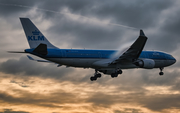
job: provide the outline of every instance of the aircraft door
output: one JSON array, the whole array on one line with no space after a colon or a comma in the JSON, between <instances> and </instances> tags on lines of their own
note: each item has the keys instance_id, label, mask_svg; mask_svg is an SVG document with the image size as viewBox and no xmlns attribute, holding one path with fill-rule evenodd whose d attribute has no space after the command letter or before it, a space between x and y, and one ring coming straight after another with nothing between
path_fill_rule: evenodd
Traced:
<instances>
[{"instance_id":1,"label":"aircraft door","mask_svg":"<svg viewBox=\"0 0 180 113\"><path fill-rule=\"evenodd\" d=\"M62 57L66 57L66 51L65 50L61 50Z\"/></svg>"},{"instance_id":2,"label":"aircraft door","mask_svg":"<svg viewBox=\"0 0 180 113\"><path fill-rule=\"evenodd\" d=\"M101 52L98 52L99 58L102 58L102 56Z\"/></svg>"}]
</instances>

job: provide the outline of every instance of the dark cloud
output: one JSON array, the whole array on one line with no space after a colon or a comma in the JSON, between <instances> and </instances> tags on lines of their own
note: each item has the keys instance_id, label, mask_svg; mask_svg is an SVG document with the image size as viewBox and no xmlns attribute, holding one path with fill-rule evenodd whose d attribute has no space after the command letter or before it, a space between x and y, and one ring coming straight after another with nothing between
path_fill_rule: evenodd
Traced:
<instances>
[{"instance_id":1,"label":"dark cloud","mask_svg":"<svg viewBox=\"0 0 180 113\"><path fill-rule=\"evenodd\" d=\"M18 84L20 86L26 88L24 87L28 87L25 83L21 82L17 82L13 80L11 80L10 83Z\"/></svg>"},{"instance_id":2,"label":"dark cloud","mask_svg":"<svg viewBox=\"0 0 180 113\"><path fill-rule=\"evenodd\" d=\"M53 64L49 64L49 66L43 65L43 62L41 65L41 63L29 61L30 60L26 57L22 57L18 60L14 59L9 59L8 61L1 63L0 67L0 71L8 74L23 75L31 76L35 76L40 75L38 76L49 77L47 76L54 78L60 78L64 76L64 77L73 71L73 68L65 69L65 67L58 68L56 65L58 64L51 63Z\"/></svg>"},{"instance_id":3,"label":"dark cloud","mask_svg":"<svg viewBox=\"0 0 180 113\"><path fill-rule=\"evenodd\" d=\"M123 110L114 110L114 113L131 113L129 112L134 113L145 113L143 112L139 109L129 108L127 108Z\"/></svg>"},{"instance_id":4,"label":"dark cloud","mask_svg":"<svg viewBox=\"0 0 180 113\"><path fill-rule=\"evenodd\" d=\"M72 93L73 94L65 92L62 89L61 92L57 92L53 94L53 93L50 95L45 95L37 93L34 93L26 92L22 90L15 90L13 91L17 93L15 94L19 94L22 96L18 97L14 96L6 93L5 92L1 92L0 95L1 102L6 103L6 104L9 103L11 105L15 104L18 105L22 105L37 106L52 108L60 108L64 106L54 105L57 104L74 103L77 103L76 98L74 98L74 102L71 98L73 97L77 97Z\"/></svg>"},{"instance_id":5,"label":"dark cloud","mask_svg":"<svg viewBox=\"0 0 180 113\"><path fill-rule=\"evenodd\" d=\"M157 1L150 1L146 2L142 0L136 0L132 2L127 1L123 1L113 0L113 2L111 1L105 1L105 3L103 4L99 3L92 11L95 15L102 19L103 18L111 18L120 24L124 24L126 25L135 27L140 29L141 28L147 28L155 24L157 20L158 16L157 15L162 11L167 8L170 7L173 2L167 0L163 1L163 0ZM163 5L162 3L163 2Z\"/></svg>"},{"instance_id":6,"label":"dark cloud","mask_svg":"<svg viewBox=\"0 0 180 113\"><path fill-rule=\"evenodd\" d=\"M29 60L27 57L23 56L18 59L10 59L4 62L1 62L0 65L0 72L2 72L8 74L12 74L21 77L36 77L36 76L40 77L44 79L48 78L56 80L61 82L62 81L70 81L76 84L89 82L90 84L90 80L89 78L94 74L94 70L88 72L91 72L86 74L87 70L81 69L78 74L75 72L79 70L72 67L64 67L66 66L57 67L58 64L52 63L45 63L33 61ZM14 83L19 85L23 87L28 87L27 85L21 82L17 82L12 80L11 83Z\"/></svg>"},{"instance_id":7,"label":"dark cloud","mask_svg":"<svg viewBox=\"0 0 180 113\"><path fill-rule=\"evenodd\" d=\"M136 0L132 2L126 1L120 1L116 0L110 1L105 1L104 0L103 5L101 0L96 0L86 1L78 0L74 1L70 0L64 0L60 1L45 1L41 6L42 8L46 8L48 9L58 11L56 10L61 10L64 8L68 8L70 12L71 12L74 14L78 14L83 16L92 17L97 17L101 19L109 18L116 22L121 23L122 22L126 25L135 26L133 27L141 28L145 28L152 24L152 23L156 22L159 16L156 16L162 11L172 6L174 2L168 0L150 1L146 2L142 0Z\"/></svg>"},{"instance_id":8,"label":"dark cloud","mask_svg":"<svg viewBox=\"0 0 180 113\"><path fill-rule=\"evenodd\" d=\"M59 37L62 37L61 40L56 40L61 43L65 43L69 44L70 47L81 48L101 48L104 46L103 50L104 49L109 49L118 48L120 43L122 43L120 40L122 37L124 33L122 32L125 30L120 31L116 29L114 29L111 25L110 27L106 26L97 26L96 24L84 23L73 21L70 20L65 18L61 18L58 23L54 23L57 24L51 28L50 27L50 31L58 33ZM108 44L103 42L112 42L112 44L110 43L107 45ZM68 25L71 24L71 26ZM137 34L139 34L138 31ZM85 24L87 25L82 25ZM91 35L86 35L89 34Z\"/></svg>"},{"instance_id":9,"label":"dark cloud","mask_svg":"<svg viewBox=\"0 0 180 113\"><path fill-rule=\"evenodd\" d=\"M17 4L15 0L0 0L0 5L1 5L0 9L2 10L0 10L1 14L1 18L3 14L3 17L9 17L10 16L11 17L19 13L28 11L30 9L19 7L13 6L12 4ZM11 4L11 5L7 5L7 4ZM23 5L23 2L22 3Z\"/></svg>"},{"instance_id":10,"label":"dark cloud","mask_svg":"<svg viewBox=\"0 0 180 113\"><path fill-rule=\"evenodd\" d=\"M137 36L133 32L134 37L128 37L127 33L128 34L132 34L132 31L127 29L105 25L98 25L92 21L94 17L100 21L103 20L110 20L111 23L121 24L138 28L150 29L158 26L161 21L161 17L164 10L170 9L174 6L174 2L167 0L153 1L145 2L141 0L137 0L132 2L126 1L119 1L115 0L111 1L104 1L104 4L100 1L85 1L79 0L75 1L69 0L61 0L63 1L55 0L51 1L47 0L43 1L42 0L36 1L26 2L22 0L8 0L10 1L1 0L2 3L13 4L19 4L32 7L37 7L40 9L46 9L44 10L36 10L36 12L42 15L42 19L47 20L52 22L54 24L47 31L50 36L56 38L57 44L62 45L62 43L67 43L71 48L75 47L76 48L94 48L115 49L121 44L125 42L121 40L126 37L130 39L125 41L128 41L137 38L138 31L136 31ZM177 41L177 35L173 36L171 35L175 33L170 33L170 31L167 32L160 29L161 31L154 35L150 34L146 34L149 36L149 43L147 47L149 47L153 49L160 48L162 50L166 50L170 51L178 47L173 42ZM12 13L16 15L16 17L21 15L19 10L14 10L14 8L22 9L23 14L32 9L15 6L3 6L3 9L9 9L7 10L1 10L3 12L1 17L5 17L3 13L5 13L12 17L13 17ZM81 20L87 19L80 16L78 21L74 21L69 17L65 14L60 14L56 13L48 12L48 10L60 12L64 12L65 9L69 11L68 13L71 13L77 15L85 16L89 18L88 22L81 22ZM168 49L164 49L168 43L162 43L158 44L157 42L161 42L163 40L171 40L172 42L172 37L174 37L171 45ZM173 23L166 22L167 28L171 28L167 26L174 26ZM38 17L36 16L27 14L31 17L32 21ZM178 12L174 12L174 15L178 14ZM172 19L166 19L169 20L173 20L174 23L174 18ZM21 26L18 26L19 29L22 29ZM154 38L158 36L160 38ZM179 25L176 23L177 27ZM58 39L61 37L61 40ZM152 44L154 48L151 46ZM166 42L170 41L163 41Z\"/></svg>"},{"instance_id":11,"label":"dark cloud","mask_svg":"<svg viewBox=\"0 0 180 113\"><path fill-rule=\"evenodd\" d=\"M94 93L94 95L88 99L88 102L92 102L94 105L95 106L107 108L112 106L109 105L122 104L126 104L131 103L131 105L137 105L142 106L149 109L153 111L162 111L166 109L172 109L170 108L180 109L179 105L180 103L180 102L176 101L177 100L180 98L179 95L180 94L161 94L146 96L142 93L135 93L123 95L124 94L112 95L101 93Z\"/></svg>"},{"instance_id":12,"label":"dark cloud","mask_svg":"<svg viewBox=\"0 0 180 113\"><path fill-rule=\"evenodd\" d=\"M164 109L172 109L170 108L180 109L179 104L180 106L180 102L176 101L177 100L180 98L180 95L178 94L173 94L169 95L163 94L165 95L158 95L152 96L148 98L145 99L147 100L140 100L145 102L141 102L145 104L144 106L152 110L157 111L162 111Z\"/></svg>"},{"instance_id":13,"label":"dark cloud","mask_svg":"<svg viewBox=\"0 0 180 113\"><path fill-rule=\"evenodd\" d=\"M11 109L5 109L3 110L5 111L1 112L0 113L29 113L31 112L19 111L15 111Z\"/></svg>"},{"instance_id":14,"label":"dark cloud","mask_svg":"<svg viewBox=\"0 0 180 113\"><path fill-rule=\"evenodd\" d=\"M167 16L164 21L164 23L165 23L167 24L163 24L161 28L162 28L161 32L159 32L159 36L160 35L158 39L157 37L157 41L159 42L161 42L163 43L159 45L163 47L165 46L169 46L166 48L164 48L164 50L169 51L173 51L177 49L179 49L179 42L180 42L179 38L180 34L179 31L180 27L180 23L179 21L180 17L176 14L179 14L180 12L180 10L179 10L175 9L177 10L172 10L172 12L168 12L171 14L167 15ZM165 41L162 40L167 40Z\"/></svg>"}]
</instances>

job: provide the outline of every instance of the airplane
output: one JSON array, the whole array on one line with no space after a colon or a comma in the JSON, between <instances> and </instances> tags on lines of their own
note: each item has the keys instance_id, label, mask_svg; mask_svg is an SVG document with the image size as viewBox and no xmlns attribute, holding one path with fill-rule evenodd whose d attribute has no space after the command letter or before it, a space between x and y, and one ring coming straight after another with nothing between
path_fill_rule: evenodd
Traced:
<instances>
[{"instance_id":1,"label":"airplane","mask_svg":"<svg viewBox=\"0 0 180 113\"><path fill-rule=\"evenodd\" d=\"M18 52L8 51L11 53L26 53L34 55L39 57L43 59L44 60L39 60L35 59L28 55L27 57L31 60L41 62L56 63L58 68L59 67L63 65L69 67L87 68L91 68L95 70L95 71L94 75L90 77L90 81L94 81L101 77L101 73L109 75L113 78L116 77L120 74L122 74L122 69L128 69L139 68L148 69L159 68L160 70L159 75L164 75L163 71L164 67L170 66L176 62L176 59L171 55L164 52L158 51L143 51L143 49L145 45L148 38L144 34L143 30L140 30L140 34L138 38L136 40L128 49L118 56L114 57L113 58L114 54L118 53L118 50L96 50L74 49L60 49L49 42L47 39L41 32L32 22L29 18L20 18L21 23L23 28L28 42L30 47L30 49L25 49L24 52Z\"/></svg>"}]
</instances>

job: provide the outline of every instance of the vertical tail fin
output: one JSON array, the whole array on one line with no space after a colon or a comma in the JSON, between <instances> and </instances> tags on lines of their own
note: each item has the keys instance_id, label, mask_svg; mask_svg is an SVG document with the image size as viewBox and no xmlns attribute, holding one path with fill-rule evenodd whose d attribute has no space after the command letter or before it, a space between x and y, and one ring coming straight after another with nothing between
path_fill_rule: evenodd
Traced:
<instances>
[{"instance_id":1,"label":"vertical tail fin","mask_svg":"<svg viewBox=\"0 0 180 113\"><path fill-rule=\"evenodd\" d=\"M46 38L31 21L29 18L20 18L21 23L23 27L27 40L29 44L30 48L35 48L39 45L42 44L46 44L47 46L47 48L58 48L56 47L49 42Z\"/></svg>"}]
</instances>

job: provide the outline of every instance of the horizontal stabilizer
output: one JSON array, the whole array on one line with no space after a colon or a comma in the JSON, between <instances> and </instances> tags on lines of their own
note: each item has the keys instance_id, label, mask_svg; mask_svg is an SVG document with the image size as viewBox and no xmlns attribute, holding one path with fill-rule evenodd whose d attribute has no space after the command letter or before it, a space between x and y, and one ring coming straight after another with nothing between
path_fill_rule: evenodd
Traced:
<instances>
[{"instance_id":1,"label":"horizontal stabilizer","mask_svg":"<svg viewBox=\"0 0 180 113\"><path fill-rule=\"evenodd\" d=\"M6 51L9 53L25 53L27 52L15 51Z\"/></svg>"}]
</instances>

